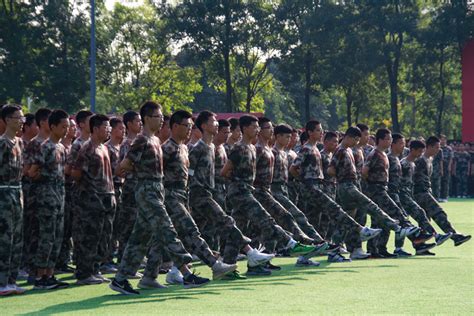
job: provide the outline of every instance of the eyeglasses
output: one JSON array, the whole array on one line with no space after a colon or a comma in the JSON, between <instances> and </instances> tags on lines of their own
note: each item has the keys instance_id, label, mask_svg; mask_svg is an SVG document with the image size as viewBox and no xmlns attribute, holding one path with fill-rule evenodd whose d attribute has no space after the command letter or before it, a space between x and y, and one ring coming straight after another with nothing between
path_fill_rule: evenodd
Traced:
<instances>
[{"instance_id":1,"label":"eyeglasses","mask_svg":"<svg viewBox=\"0 0 474 316\"><path fill-rule=\"evenodd\" d=\"M159 114L160 115L151 115L150 117L156 118L163 119L163 115Z\"/></svg>"},{"instance_id":2,"label":"eyeglasses","mask_svg":"<svg viewBox=\"0 0 474 316\"><path fill-rule=\"evenodd\" d=\"M273 131L273 126L266 126L264 127L259 128L261 129L272 129Z\"/></svg>"},{"instance_id":3,"label":"eyeglasses","mask_svg":"<svg viewBox=\"0 0 474 316\"><path fill-rule=\"evenodd\" d=\"M187 124L178 123L178 125L184 126L188 129L194 128L192 127L195 125L191 123Z\"/></svg>"},{"instance_id":4,"label":"eyeglasses","mask_svg":"<svg viewBox=\"0 0 474 316\"><path fill-rule=\"evenodd\" d=\"M12 119L16 119L20 120L21 123L25 123L26 121L26 120L25 116L11 116L8 118Z\"/></svg>"}]
</instances>

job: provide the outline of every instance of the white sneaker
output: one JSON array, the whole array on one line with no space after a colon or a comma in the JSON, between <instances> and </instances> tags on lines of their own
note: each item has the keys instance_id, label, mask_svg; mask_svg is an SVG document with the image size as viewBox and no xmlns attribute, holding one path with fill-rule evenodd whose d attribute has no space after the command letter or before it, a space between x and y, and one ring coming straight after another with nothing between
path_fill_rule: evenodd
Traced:
<instances>
[{"instance_id":1,"label":"white sneaker","mask_svg":"<svg viewBox=\"0 0 474 316\"><path fill-rule=\"evenodd\" d=\"M247 252L248 263L248 266L253 267L255 267L263 264L270 261L270 260L274 258L275 254L269 254L263 253L257 250L257 249L253 249Z\"/></svg>"},{"instance_id":2,"label":"white sneaker","mask_svg":"<svg viewBox=\"0 0 474 316\"><path fill-rule=\"evenodd\" d=\"M369 258L371 254L366 252L361 248L357 248L351 253L350 258L353 260L361 260Z\"/></svg>"},{"instance_id":3,"label":"white sneaker","mask_svg":"<svg viewBox=\"0 0 474 316\"><path fill-rule=\"evenodd\" d=\"M29 273L22 269L23 270L19 270L17 278L17 280L27 280L29 275Z\"/></svg>"},{"instance_id":4,"label":"white sneaker","mask_svg":"<svg viewBox=\"0 0 474 316\"><path fill-rule=\"evenodd\" d=\"M398 240L403 239L406 237L412 236L412 235L416 234L422 230L418 227L414 226L410 226L408 227L400 228L400 229L396 231L396 239Z\"/></svg>"},{"instance_id":5,"label":"white sneaker","mask_svg":"<svg viewBox=\"0 0 474 316\"><path fill-rule=\"evenodd\" d=\"M19 285L13 284L8 284L7 287L9 287L13 289L14 290L14 294L24 294L26 291L27 290L23 288L18 286Z\"/></svg>"},{"instance_id":6,"label":"white sneaker","mask_svg":"<svg viewBox=\"0 0 474 316\"><path fill-rule=\"evenodd\" d=\"M89 276L88 278L82 279L76 281L76 285L96 285L101 284L104 282L103 280L98 278L94 276Z\"/></svg>"},{"instance_id":7,"label":"white sneaker","mask_svg":"<svg viewBox=\"0 0 474 316\"><path fill-rule=\"evenodd\" d=\"M340 246L339 249L339 253L342 254L349 254L349 252L344 246Z\"/></svg>"},{"instance_id":8,"label":"white sneaker","mask_svg":"<svg viewBox=\"0 0 474 316\"><path fill-rule=\"evenodd\" d=\"M9 285L2 287L0 287L0 296L4 296L11 295L16 293L16 289L15 289Z\"/></svg>"},{"instance_id":9,"label":"white sneaker","mask_svg":"<svg viewBox=\"0 0 474 316\"><path fill-rule=\"evenodd\" d=\"M211 267L213 274L213 280L217 280L221 278L228 273L236 270L238 266L236 265L238 264L228 264L224 263L221 261L216 261L212 268Z\"/></svg>"},{"instance_id":10,"label":"white sneaker","mask_svg":"<svg viewBox=\"0 0 474 316\"><path fill-rule=\"evenodd\" d=\"M303 256L300 256L297 260L297 261L295 265L297 267L316 267L320 266L320 262L314 261Z\"/></svg>"},{"instance_id":11,"label":"white sneaker","mask_svg":"<svg viewBox=\"0 0 474 316\"><path fill-rule=\"evenodd\" d=\"M361 241L367 241L375 237L381 233L382 231L382 229L374 229L367 227L363 227L360 232L360 235Z\"/></svg>"},{"instance_id":12,"label":"white sneaker","mask_svg":"<svg viewBox=\"0 0 474 316\"><path fill-rule=\"evenodd\" d=\"M143 278L143 274L137 271L134 275L127 275L127 279L139 279Z\"/></svg>"},{"instance_id":13,"label":"white sneaker","mask_svg":"<svg viewBox=\"0 0 474 316\"><path fill-rule=\"evenodd\" d=\"M167 274L166 278L166 282L169 284L177 284L182 285L183 283L183 276L181 272L174 266L173 266Z\"/></svg>"},{"instance_id":14,"label":"white sneaker","mask_svg":"<svg viewBox=\"0 0 474 316\"><path fill-rule=\"evenodd\" d=\"M168 287L166 286L161 284L155 279L147 277L143 277L139 282L137 286L142 289L163 289Z\"/></svg>"},{"instance_id":15,"label":"white sneaker","mask_svg":"<svg viewBox=\"0 0 474 316\"><path fill-rule=\"evenodd\" d=\"M94 275L95 278L96 276L96 278L101 280L105 283L109 283L112 281L106 277L100 272Z\"/></svg>"}]
</instances>

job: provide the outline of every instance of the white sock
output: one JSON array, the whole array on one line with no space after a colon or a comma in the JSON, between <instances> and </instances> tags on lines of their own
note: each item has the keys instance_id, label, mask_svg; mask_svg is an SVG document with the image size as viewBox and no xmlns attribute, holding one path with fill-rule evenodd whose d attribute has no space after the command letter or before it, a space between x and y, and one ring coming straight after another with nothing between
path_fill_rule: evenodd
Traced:
<instances>
[{"instance_id":1,"label":"white sock","mask_svg":"<svg viewBox=\"0 0 474 316\"><path fill-rule=\"evenodd\" d=\"M291 238L288 243L287 246L287 248L291 248L290 249L294 248L297 244L297 242L293 239Z\"/></svg>"}]
</instances>

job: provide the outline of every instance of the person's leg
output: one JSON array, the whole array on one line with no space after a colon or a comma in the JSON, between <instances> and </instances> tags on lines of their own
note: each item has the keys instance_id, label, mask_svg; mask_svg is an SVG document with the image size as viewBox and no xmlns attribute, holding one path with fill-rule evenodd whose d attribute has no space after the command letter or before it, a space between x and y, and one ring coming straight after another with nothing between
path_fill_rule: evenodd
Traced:
<instances>
[{"instance_id":1,"label":"person's leg","mask_svg":"<svg viewBox=\"0 0 474 316\"><path fill-rule=\"evenodd\" d=\"M103 219L102 218L103 225L101 228L100 238L98 246L97 255L94 266L94 275L98 274L101 265L110 262L110 253L112 248L112 244L113 226L116 209L116 204L115 195L103 195L102 198L102 204L104 208L104 211L102 215Z\"/></svg>"},{"instance_id":2,"label":"person's leg","mask_svg":"<svg viewBox=\"0 0 474 316\"><path fill-rule=\"evenodd\" d=\"M116 217L117 217L115 229L118 241L118 247L117 262L121 262L120 261L122 257L129 238L133 230L134 226L137 216L137 204L135 198L135 194L136 180L126 179L124 183L122 194L122 203L118 206Z\"/></svg>"},{"instance_id":3,"label":"person's leg","mask_svg":"<svg viewBox=\"0 0 474 316\"><path fill-rule=\"evenodd\" d=\"M61 248L58 257L57 261L56 268L65 270L70 262L71 256L70 252L72 248L71 238L72 232L72 216L73 200L72 183L66 183L65 190L64 215L63 236L61 244Z\"/></svg>"},{"instance_id":4,"label":"person's leg","mask_svg":"<svg viewBox=\"0 0 474 316\"><path fill-rule=\"evenodd\" d=\"M425 210L427 215L434 220L437 225L446 233L453 232L451 233L456 233L456 231L450 222L446 213L435 199L430 193L415 194L415 201Z\"/></svg>"},{"instance_id":5,"label":"person's leg","mask_svg":"<svg viewBox=\"0 0 474 316\"><path fill-rule=\"evenodd\" d=\"M423 230L430 234L435 234L436 232L435 228L431 225L429 220L424 209L414 201L412 197L406 194L402 193L400 195L400 201L403 207L407 212L418 224Z\"/></svg>"}]
</instances>

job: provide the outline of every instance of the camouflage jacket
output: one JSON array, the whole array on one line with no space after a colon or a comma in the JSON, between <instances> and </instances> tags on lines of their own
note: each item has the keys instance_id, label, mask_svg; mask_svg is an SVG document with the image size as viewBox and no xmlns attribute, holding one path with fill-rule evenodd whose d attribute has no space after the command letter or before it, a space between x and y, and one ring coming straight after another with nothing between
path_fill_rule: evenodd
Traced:
<instances>
[{"instance_id":1,"label":"camouflage jacket","mask_svg":"<svg viewBox=\"0 0 474 316\"><path fill-rule=\"evenodd\" d=\"M11 140L4 135L0 136L0 185L19 185L22 177L23 161L23 143L21 138L17 137L13 140Z\"/></svg>"},{"instance_id":2,"label":"camouflage jacket","mask_svg":"<svg viewBox=\"0 0 474 316\"><path fill-rule=\"evenodd\" d=\"M255 180L254 185L258 187L270 188L273 179L274 163L275 159L272 150L269 146L263 146L260 144L256 144L256 176Z\"/></svg>"},{"instance_id":3,"label":"camouflage jacket","mask_svg":"<svg viewBox=\"0 0 474 316\"><path fill-rule=\"evenodd\" d=\"M169 188L173 186L177 186L180 188L187 188L188 184L188 171L189 165L188 148L186 144L178 144L174 139L170 137L161 147L162 151L163 162L164 180L165 187Z\"/></svg>"},{"instance_id":4,"label":"camouflage jacket","mask_svg":"<svg viewBox=\"0 0 474 316\"><path fill-rule=\"evenodd\" d=\"M201 139L194 145L189 154L189 166L190 184L190 188L195 187L202 187L208 190L214 189L215 185L215 147L212 143L209 145L207 144Z\"/></svg>"},{"instance_id":5,"label":"camouflage jacket","mask_svg":"<svg viewBox=\"0 0 474 316\"><path fill-rule=\"evenodd\" d=\"M389 176L388 171L389 173L389 163L388 158L386 153L374 148L368 156L364 165L368 167L369 170L367 180L368 183L379 184L388 184Z\"/></svg>"},{"instance_id":6,"label":"camouflage jacket","mask_svg":"<svg viewBox=\"0 0 474 316\"><path fill-rule=\"evenodd\" d=\"M339 145L336 150L332 157L330 164L336 171L336 178L338 183L349 182L357 181L358 179L356 168L355 161L351 148L347 148L341 145Z\"/></svg>"}]
</instances>

